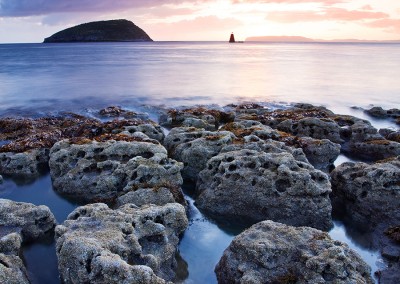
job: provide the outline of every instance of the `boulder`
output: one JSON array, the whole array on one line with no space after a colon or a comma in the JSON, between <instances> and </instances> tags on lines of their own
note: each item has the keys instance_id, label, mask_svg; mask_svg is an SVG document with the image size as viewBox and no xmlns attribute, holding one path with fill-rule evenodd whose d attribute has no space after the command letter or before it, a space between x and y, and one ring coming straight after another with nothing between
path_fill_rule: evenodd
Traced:
<instances>
[{"instance_id":1,"label":"boulder","mask_svg":"<svg viewBox=\"0 0 400 284\"><path fill-rule=\"evenodd\" d=\"M26 242L37 240L49 233L54 229L56 222L54 216L47 206L42 205L38 206L28 203L16 202L4 199L0 199L0 228L8 233L17 233L21 235L23 241Z\"/></svg>"},{"instance_id":2,"label":"boulder","mask_svg":"<svg viewBox=\"0 0 400 284\"><path fill-rule=\"evenodd\" d=\"M297 160L289 152L269 153L245 149L237 151L224 152L210 159L207 164L205 169L200 173L196 188L198 195L196 202L197 206L212 215L230 219L256 222L268 219L296 226L310 226L328 231L332 224L331 215L331 206L329 195L331 191L328 176L322 172L313 168L309 163Z\"/></svg>"},{"instance_id":3,"label":"boulder","mask_svg":"<svg viewBox=\"0 0 400 284\"><path fill-rule=\"evenodd\" d=\"M269 221L264 221L254 225L235 237L224 253L215 270L217 275L218 283L338 283L364 283L369 284L373 283L368 265L352 250L345 244L331 239L327 233L308 227L301 227L297 228Z\"/></svg>"},{"instance_id":4,"label":"boulder","mask_svg":"<svg viewBox=\"0 0 400 284\"><path fill-rule=\"evenodd\" d=\"M180 109L182 110L172 109L168 110L165 114L161 115L159 119L161 125L165 127L171 128L176 127L189 127L202 128L210 131L217 130L221 124L232 122L234 119L234 113L213 109L209 109L201 107L193 107L195 108Z\"/></svg>"},{"instance_id":5,"label":"boulder","mask_svg":"<svg viewBox=\"0 0 400 284\"><path fill-rule=\"evenodd\" d=\"M173 280L175 276L177 246L179 241L179 237L188 226L188 222L184 207L176 203L171 203L163 206L149 205L138 207L132 204L128 204L115 210L110 209L106 204L98 203L80 207L74 210L63 224L56 227L56 247L60 274L63 283L150 283L165 283L165 281Z\"/></svg>"},{"instance_id":6,"label":"boulder","mask_svg":"<svg viewBox=\"0 0 400 284\"><path fill-rule=\"evenodd\" d=\"M172 203L176 202L182 204L183 206L187 206L183 193L179 187L172 188L162 187L157 188L140 188L136 190L127 193L117 198L117 206L119 207L126 204L134 204L140 206L147 204L164 205L168 203Z\"/></svg>"},{"instance_id":7,"label":"boulder","mask_svg":"<svg viewBox=\"0 0 400 284\"><path fill-rule=\"evenodd\" d=\"M373 107L370 109L364 111L371 116L381 118L386 118L388 115L386 110L385 110L381 107Z\"/></svg>"},{"instance_id":8,"label":"boulder","mask_svg":"<svg viewBox=\"0 0 400 284\"><path fill-rule=\"evenodd\" d=\"M385 222L387 228L390 225L398 225L400 218L400 155L399 157L372 164L347 162L339 166L331 173L332 190L332 200L334 208L341 211L345 210L346 214L353 222L365 227L372 229Z\"/></svg>"},{"instance_id":9,"label":"boulder","mask_svg":"<svg viewBox=\"0 0 400 284\"><path fill-rule=\"evenodd\" d=\"M165 144L172 158L184 163L184 167L182 173L183 177L192 181L196 181L200 171L203 170L208 160L212 157L218 154L225 145L233 143L235 137L231 132L223 131L212 132L203 130L196 130L192 128L173 128L165 140Z\"/></svg>"},{"instance_id":10,"label":"boulder","mask_svg":"<svg viewBox=\"0 0 400 284\"><path fill-rule=\"evenodd\" d=\"M12 233L7 235L0 238L0 283L15 284L29 284L30 282L28 279L27 272L22 261L19 256L22 240L20 235L16 233Z\"/></svg>"},{"instance_id":11,"label":"boulder","mask_svg":"<svg viewBox=\"0 0 400 284\"><path fill-rule=\"evenodd\" d=\"M50 171L54 188L59 192L88 202L99 201L111 202L120 195L142 187L176 186L180 187L183 181L180 172L182 164L168 158L166 149L158 143L143 141L131 141L133 142L111 140L103 142L91 141L84 141L85 143L74 144L69 140L63 140L53 146L50 153Z\"/></svg>"},{"instance_id":12,"label":"boulder","mask_svg":"<svg viewBox=\"0 0 400 284\"><path fill-rule=\"evenodd\" d=\"M331 119L325 118L306 117L297 121L289 119L282 122L278 124L277 128L282 131L290 133L296 136L305 137L311 137L317 139L328 139L335 143L342 143L343 141L340 136L340 128L338 124Z\"/></svg>"},{"instance_id":13,"label":"boulder","mask_svg":"<svg viewBox=\"0 0 400 284\"><path fill-rule=\"evenodd\" d=\"M20 153L16 153L10 152L0 153L0 173L2 174L9 175L15 177L20 177L29 179L38 177L46 170L48 169L49 149L42 148L28 151Z\"/></svg>"}]
</instances>

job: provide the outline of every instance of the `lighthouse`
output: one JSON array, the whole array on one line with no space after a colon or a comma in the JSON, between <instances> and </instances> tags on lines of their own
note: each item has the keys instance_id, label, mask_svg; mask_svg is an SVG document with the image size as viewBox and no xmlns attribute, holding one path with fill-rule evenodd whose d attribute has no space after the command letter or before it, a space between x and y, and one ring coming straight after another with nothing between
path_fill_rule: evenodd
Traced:
<instances>
[{"instance_id":1,"label":"lighthouse","mask_svg":"<svg viewBox=\"0 0 400 284\"><path fill-rule=\"evenodd\" d=\"M234 35L235 34L231 33L229 41L229 43L235 43L235 40Z\"/></svg>"}]
</instances>

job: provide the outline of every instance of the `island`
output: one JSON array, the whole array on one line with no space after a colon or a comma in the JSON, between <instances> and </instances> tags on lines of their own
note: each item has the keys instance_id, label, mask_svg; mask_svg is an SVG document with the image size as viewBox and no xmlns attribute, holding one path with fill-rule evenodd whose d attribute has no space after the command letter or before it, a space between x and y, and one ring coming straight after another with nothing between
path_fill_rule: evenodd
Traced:
<instances>
[{"instance_id":1,"label":"island","mask_svg":"<svg viewBox=\"0 0 400 284\"><path fill-rule=\"evenodd\" d=\"M153 41L147 33L130 21L123 19L118 20L98 21L81 24L58 32L49 37L44 39L44 43L56 43L79 42L140 42Z\"/></svg>"}]
</instances>

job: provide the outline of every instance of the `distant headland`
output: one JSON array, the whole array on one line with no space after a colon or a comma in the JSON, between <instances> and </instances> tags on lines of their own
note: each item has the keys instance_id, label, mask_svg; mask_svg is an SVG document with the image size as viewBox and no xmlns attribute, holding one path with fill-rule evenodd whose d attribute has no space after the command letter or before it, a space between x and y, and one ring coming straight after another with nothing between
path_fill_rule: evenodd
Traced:
<instances>
[{"instance_id":1,"label":"distant headland","mask_svg":"<svg viewBox=\"0 0 400 284\"><path fill-rule=\"evenodd\" d=\"M147 33L130 21L122 19L118 20L114 20L91 22L78 25L58 32L49 37L44 39L44 43L54 43L77 42L136 42L153 41Z\"/></svg>"},{"instance_id":2,"label":"distant headland","mask_svg":"<svg viewBox=\"0 0 400 284\"><path fill-rule=\"evenodd\" d=\"M252 36L254 37L250 37L246 38L246 42L326 42L330 43L328 42L361 43L377 43L381 42L386 43L400 43L400 40L371 40L349 39L337 39L331 40L315 39L299 36Z\"/></svg>"}]
</instances>

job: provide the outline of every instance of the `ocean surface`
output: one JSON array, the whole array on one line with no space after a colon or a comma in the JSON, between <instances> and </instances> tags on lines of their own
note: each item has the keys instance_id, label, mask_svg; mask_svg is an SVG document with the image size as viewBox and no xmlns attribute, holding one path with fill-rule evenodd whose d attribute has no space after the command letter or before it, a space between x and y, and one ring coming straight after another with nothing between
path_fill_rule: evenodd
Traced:
<instances>
[{"instance_id":1,"label":"ocean surface","mask_svg":"<svg viewBox=\"0 0 400 284\"><path fill-rule=\"evenodd\" d=\"M386 127L399 128L389 120L373 119L365 115L362 109L378 106L386 108L400 108L400 44L332 43L254 43L232 44L217 42L155 42L149 43L17 44L0 44L0 117L11 116L34 117L71 111L91 116L101 108L113 105L119 105L126 109L148 113L155 121L161 108L188 106L201 104L216 107L242 102L260 102L271 108L284 107L294 102L303 102L326 106L336 113L349 114L368 119L378 128ZM221 226L201 213L194 204L190 188L186 188L185 193L190 206L189 214L190 224L180 244L179 281L185 283L216 283L214 267L231 240L243 229L235 226ZM68 215L78 204L64 198L53 191L49 174L35 181L27 183L7 178L0 186L0 197L49 206L60 224ZM24 247L23 256L33 283L59 283L54 243L51 239ZM338 219L330 233L333 238L346 242L359 253L375 271L384 267L377 251L372 251L361 235ZM335 165L350 159L341 155Z\"/></svg>"}]
</instances>

